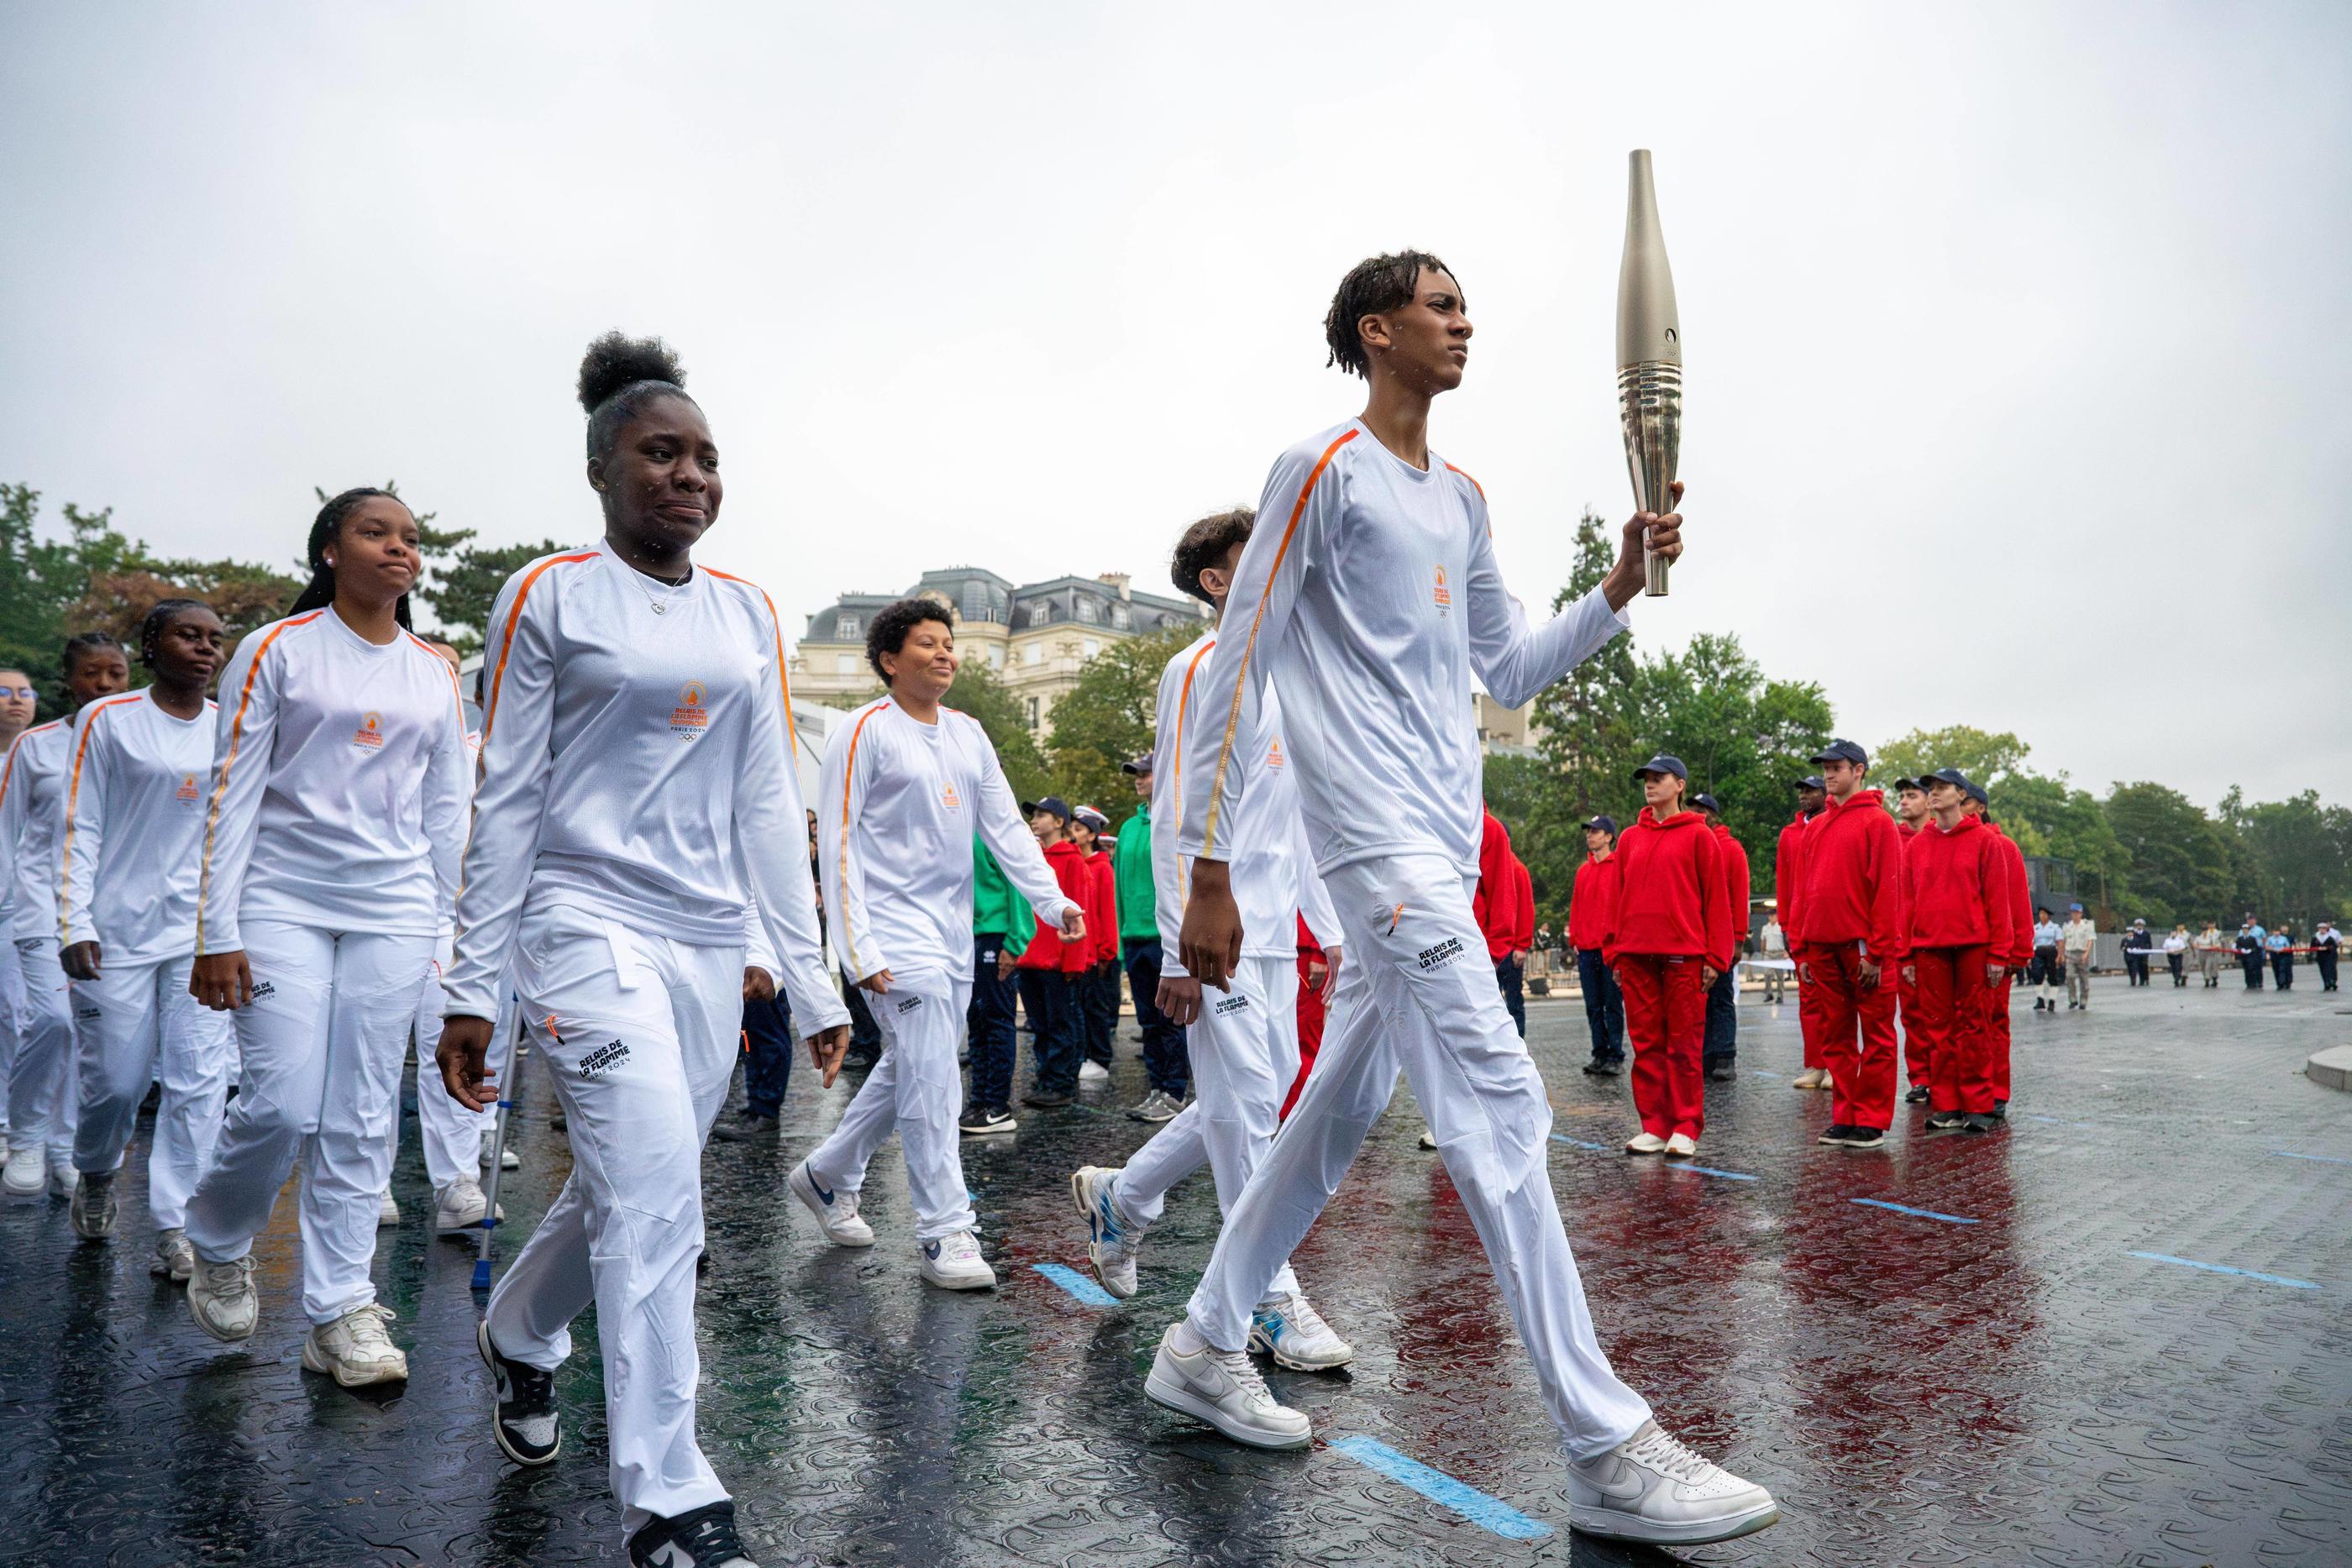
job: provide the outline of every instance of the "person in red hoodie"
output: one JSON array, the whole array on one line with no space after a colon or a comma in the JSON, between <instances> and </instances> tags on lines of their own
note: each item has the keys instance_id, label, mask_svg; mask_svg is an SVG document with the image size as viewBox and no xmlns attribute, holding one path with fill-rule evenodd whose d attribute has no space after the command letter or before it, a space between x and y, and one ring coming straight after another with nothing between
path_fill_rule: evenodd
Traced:
<instances>
[{"instance_id":1,"label":"person in red hoodie","mask_svg":"<svg viewBox=\"0 0 2352 1568\"><path fill-rule=\"evenodd\" d=\"M1591 1044L1591 1058L1582 1070L1589 1076L1612 1075L1623 1070L1625 1030L1622 992L1602 955L1602 946L1613 915L1619 869L1614 857L1618 831L1613 819L1600 814L1582 824L1589 854L1574 878L1569 922L1569 942L1575 955Z\"/></svg>"},{"instance_id":2,"label":"person in red hoodie","mask_svg":"<svg viewBox=\"0 0 2352 1568\"><path fill-rule=\"evenodd\" d=\"M1826 809L1827 796L1822 779L1816 774L1796 780L1797 814L1781 831L1776 844L1775 887L1776 912L1789 955L1798 966L1799 1019L1803 1050L1801 1071L1791 1082L1797 1090L1828 1090L1832 1087L1822 1054L1826 1013L1821 987L1809 977L1802 967L1800 915L1802 888L1802 853L1805 830Z\"/></svg>"},{"instance_id":3,"label":"person in red hoodie","mask_svg":"<svg viewBox=\"0 0 2352 1568\"><path fill-rule=\"evenodd\" d=\"M1740 943L1745 939L1751 893L1751 868L1745 847L1723 821L1720 805L1712 794L1701 792L1692 802L1717 840L1726 906L1735 933L1731 964L1710 988L1707 994L1706 1028L1701 1066L1704 1076L1712 1081L1730 1081L1736 1077L1738 960Z\"/></svg>"},{"instance_id":4,"label":"person in red hoodie","mask_svg":"<svg viewBox=\"0 0 2352 1568\"><path fill-rule=\"evenodd\" d=\"M2011 1036L2010 1000L2013 978L2025 973L2033 956L2033 922L2030 889L2021 849L1995 821L1984 786L1972 785L1968 809L1977 814L1999 841L2007 874L2007 941L2004 951L1996 952L2003 965L2002 974L1992 985L1986 1005L1986 1022L1990 1032L1995 1119L2004 1119L2011 1092Z\"/></svg>"},{"instance_id":5,"label":"person in red hoodie","mask_svg":"<svg viewBox=\"0 0 2352 1568\"><path fill-rule=\"evenodd\" d=\"M1850 1149L1879 1148L1892 1119L1897 1049L1895 1020L1896 967L1906 951L1901 839L1878 789L1865 787L1869 757L1857 743L1838 738L1811 758L1821 768L1830 803L1805 830L1800 974L1822 988L1824 1066L1832 1080L1832 1123L1817 1142Z\"/></svg>"},{"instance_id":6,"label":"person in red hoodie","mask_svg":"<svg viewBox=\"0 0 2352 1568\"><path fill-rule=\"evenodd\" d=\"M1624 1145L1629 1154L1687 1157L1696 1153L1705 1117L1700 1059L1705 1033L1706 988L1729 967L1733 925L1726 906L1719 845L1698 814L1682 807L1688 773L1679 758L1661 753L1633 775L1643 789L1645 808L1619 841L1617 902L1603 952L1622 989L1628 1032L1635 1052L1631 1085L1643 1129Z\"/></svg>"},{"instance_id":7,"label":"person in red hoodie","mask_svg":"<svg viewBox=\"0 0 2352 1568\"><path fill-rule=\"evenodd\" d=\"M1930 1070L1927 1038L1918 1031L1912 1021L1916 999L1912 983L1906 978L1897 981L1897 1020L1902 1041L1902 1061L1907 1086L1905 1100L1912 1104L1928 1102ZM1897 829L1906 852L1931 821L1925 780L1906 778L1895 780Z\"/></svg>"},{"instance_id":8,"label":"person in red hoodie","mask_svg":"<svg viewBox=\"0 0 2352 1568\"><path fill-rule=\"evenodd\" d=\"M1087 892L1083 903L1089 933L1088 963L1075 983L1084 1060L1078 1071L1081 1082L1101 1082L1108 1079L1119 1005L1120 960L1117 919L1115 863L1102 839L1110 827L1107 816L1097 808L1081 804L1073 811L1070 836L1085 859Z\"/></svg>"},{"instance_id":9,"label":"person in red hoodie","mask_svg":"<svg viewBox=\"0 0 2352 1568\"><path fill-rule=\"evenodd\" d=\"M1994 1126L1990 1031L1984 1015L1990 987L2002 973L2011 939L2007 865L1997 837L1964 809L1974 786L1957 769L1944 768L1926 778L1933 821L1911 841L1903 861L1909 946L1901 968L1915 988L1913 1028L1927 1040L1932 1074L1927 1131L1986 1133Z\"/></svg>"},{"instance_id":10,"label":"person in red hoodie","mask_svg":"<svg viewBox=\"0 0 2352 1568\"><path fill-rule=\"evenodd\" d=\"M1069 1105L1076 1095L1082 1048L1076 984L1096 957L1096 928L1089 924L1081 936L1074 939L1041 920L1015 966L1023 1009L1034 1031L1033 1086L1023 1103L1038 1109ZM1072 809L1057 796L1022 804L1063 894L1087 907L1089 880L1083 853L1069 837Z\"/></svg>"}]
</instances>

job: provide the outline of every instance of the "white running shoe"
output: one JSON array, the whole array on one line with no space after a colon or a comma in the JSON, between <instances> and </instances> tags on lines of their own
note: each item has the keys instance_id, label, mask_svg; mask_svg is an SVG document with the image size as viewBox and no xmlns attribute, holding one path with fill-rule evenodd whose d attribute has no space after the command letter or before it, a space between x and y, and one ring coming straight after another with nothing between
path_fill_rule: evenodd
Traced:
<instances>
[{"instance_id":1,"label":"white running shoe","mask_svg":"<svg viewBox=\"0 0 2352 1568\"><path fill-rule=\"evenodd\" d=\"M1729 1473L1695 1453L1652 1421L1645 1421L1632 1437L1595 1459L1568 1465L1571 1525L1576 1531L1601 1537L1666 1545L1691 1545L1732 1539L1762 1530L1778 1521L1777 1506L1768 1490Z\"/></svg>"},{"instance_id":2,"label":"white running shoe","mask_svg":"<svg viewBox=\"0 0 2352 1568\"><path fill-rule=\"evenodd\" d=\"M379 1228L395 1228L401 1223L402 1216L399 1207L388 1187L381 1197L377 1224Z\"/></svg>"},{"instance_id":3,"label":"white running shoe","mask_svg":"<svg viewBox=\"0 0 2352 1568\"><path fill-rule=\"evenodd\" d=\"M49 1192L56 1197L71 1197L79 1188L80 1179L79 1171L70 1162L69 1158L54 1160L50 1166L48 1174Z\"/></svg>"},{"instance_id":4,"label":"white running shoe","mask_svg":"<svg viewBox=\"0 0 2352 1568\"><path fill-rule=\"evenodd\" d=\"M436 1193L435 1228L439 1235L447 1236L478 1231L488 1207L488 1198L478 1182L469 1176L460 1176ZM505 1218L502 1205L497 1217L501 1222Z\"/></svg>"},{"instance_id":5,"label":"white running shoe","mask_svg":"<svg viewBox=\"0 0 2352 1568\"><path fill-rule=\"evenodd\" d=\"M1338 1369L1352 1362L1352 1347L1335 1333L1302 1292L1279 1296L1254 1313L1248 1346L1250 1353L1268 1355L1277 1365L1295 1371L1314 1372Z\"/></svg>"},{"instance_id":6,"label":"white running shoe","mask_svg":"<svg viewBox=\"0 0 2352 1568\"><path fill-rule=\"evenodd\" d=\"M186 1283L193 1275L195 1260L192 1246L186 1239L184 1228L169 1228L162 1230L158 1236L150 1267L152 1274L180 1283Z\"/></svg>"},{"instance_id":7,"label":"white running shoe","mask_svg":"<svg viewBox=\"0 0 2352 1568\"><path fill-rule=\"evenodd\" d=\"M114 1188L117 1172L86 1174L73 1191L69 1218L76 1234L85 1240L103 1240L111 1238L117 1220L118 1202Z\"/></svg>"},{"instance_id":8,"label":"white running shoe","mask_svg":"<svg viewBox=\"0 0 2352 1568\"><path fill-rule=\"evenodd\" d=\"M825 1237L835 1245L850 1248L872 1247L875 1238L871 1228L858 1214L859 1199L858 1193L821 1188L816 1183L805 1159L794 1166L788 1177L788 1186L817 1220Z\"/></svg>"},{"instance_id":9,"label":"white running shoe","mask_svg":"<svg viewBox=\"0 0 2352 1568\"><path fill-rule=\"evenodd\" d=\"M1688 1158L1696 1153L1696 1143L1688 1134L1678 1132L1665 1141L1663 1152L1667 1158Z\"/></svg>"},{"instance_id":10,"label":"white running shoe","mask_svg":"<svg viewBox=\"0 0 2352 1568\"><path fill-rule=\"evenodd\" d=\"M1074 1203L1089 1229L1089 1256L1093 1270L1106 1291L1119 1300L1132 1298L1137 1288L1137 1253L1145 1227L1134 1224L1117 1207L1114 1194L1118 1170L1087 1166L1072 1175L1070 1185Z\"/></svg>"},{"instance_id":11,"label":"white running shoe","mask_svg":"<svg viewBox=\"0 0 2352 1568\"><path fill-rule=\"evenodd\" d=\"M1792 1088L1800 1090L1813 1090L1822 1087L1827 1076L1824 1070L1817 1068L1806 1068L1800 1072L1791 1083Z\"/></svg>"},{"instance_id":12,"label":"white running shoe","mask_svg":"<svg viewBox=\"0 0 2352 1568\"><path fill-rule=\"evenodd\" d=\"M44 1149L38 1145L20 1144L11 1148L0 1175L0 1189L7 1197L19 1199L38 1197L44 1191L47 1179Z\"/></svg>"},{"instance_id":13,"label":"white running shoe","mask_svg":"<svg viewBox=\"0 0 2352 1568\"><path fill-rule=\"evenodd\" d=\"M1263 1449L1307 1448L1312 1441L1312 1424L1305 1414L1278 1403L1244 1352L1223 1352L1206 1345L1196 1354L1185 1355L1175 1350L1172 1340L1180 1325L1171 1325L1161 1339L1145 1389L1151 1401L1202 1422L1234 1442Z\"/></svg>"},{"instance_id":14,"label":"white running shoe","mask_svg":"<svg viewBox=\"0 0 2352 1568\"><path fill-rule=\"evenodd\" d=\"M232 1343L247 1339L254 1333L257 1322L257 1295L251 1279L252 1262L249 1256L226 1262L212 1262L198 1256L194 1258L187 1291L189 1306L197 1326L214 1339Z\"/></svg>"},{"instance_id":15,"label":"white running shoe","mask_svg":"<svg viewBox=\"0 0 2352 1568\"><path fill-rule=\"evenodd\" d=\"M929 1283L950 1290L993 1289L998 1281L993 1270L982 1256L971 1231L958 1231L940 1239L918 1243L919 1267L921 1277Z\"/></svg>"},{"instance_id":16,"label":"white running shoe","mask_svg":"<svg viewBox=\"0 0 2352 1568\"><path fill-rule=\"evenodd\" d=\"M518 1153L511 1146L499 1151L499 1168L506 1171L513 1171L520 1168L521 1163ZM491 1164L493 1149L490 1140L485 1140L482 1145L478 1164L487 1170Z\"/></svg>"},{"instance_id":17,"label":"white running shoe","mask_svg":"<svg viewBox=\"0 0 2352 1568\"><path fill-rule=\"evenodd\" d=\"M1108 1070L1100 1063L1089 1060L1080 1067L1077 1076L1081 1082L1097 1082L1108 1081L1110 1075Z\"/></svg>"},{"instance_id":18,"label":"white running shoe","mask_svg":"<svg viewBox=\"0 0 2352 1568\"><path fill-rule=\"evenodd\" d=\"M409 1375L405 1354L390 1338L387 1326L395 1314L379 1302L356 1308L329 1324L313 1326L304 1339L300 1363L306 1370L330 1375L342 1387L355 1387L387 1382L404 1382Z\"/></svg>"},{"instance_id":19,"label":"white running shoe","mask_svg":"<svg viewBox=\"0 0 2352 1568\"><path fill-rule=\"evenodd\" d=\"M1645 1130L1638 1134L1627 1142L1624 1148L1628 1154L1640 1155L1653 1155L1663 1154L1666 1148L1666 1141Z\"/></svg>"}]
</instances>

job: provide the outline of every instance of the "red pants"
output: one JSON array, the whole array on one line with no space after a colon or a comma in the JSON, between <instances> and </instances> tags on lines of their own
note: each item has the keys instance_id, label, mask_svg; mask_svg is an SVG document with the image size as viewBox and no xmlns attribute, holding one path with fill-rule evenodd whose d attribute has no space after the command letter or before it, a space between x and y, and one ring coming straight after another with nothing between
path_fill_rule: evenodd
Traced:
<instances>
[{"instance_id":1,"label":"red pants","mask_svg":"<svg viewBox=\"0 0 2352 1568\"><path fill-rule=\"evenodd\" d=\"M1702 1063L1706 994L1701 983L1701 958L1622 954L1614 967L1622 994L1627 1035L1634 1054L1630 1084L1643 1130L1663 1139L1681 1132L1696 1139L1705 1127Z\"/></svg>"},{"instance_id":2,"label":"red pants","mask_svg":"<svg viewBox=\"0 0 2352 1568\"><path fill-rule=\"evenodd\" d=\"M1825 1067L1822 1045L1826 1031L1827 1011L1821 985L1803 977L1803 960L1800 958L1798 1014L1802 1042L1802 1064L1808 1071Z\"/></svg>"},{"instance_id":3,"label":"red pants","mask_svg":"<svg viewBox=\"0 0 2352 1568\"><path fill-rule=\"evenodd\" d=\"M1990 1073L1994 1101L2004 1103L2009 1100L2011 1086L2011 1044L2010 1006L2012 977L2005 968L2001 979L1988 989L1985 1000L1986 1019L1990 1043Z\"/></svg>"},{"instance_id":4,"label":"red pants","mask_svg":"<svg viewBox=\"0 0 2352 1568\"><path fill-rule=\"evenodd\" d=\"M1300 983L1297 990L1297 1011L1300 1049L1300 1067L1281 1108L1280 1117L1286 1118L1303 1090L1319 1048L1326 1019L1325 1003L1308 978L1310 963L1318 965L1323 961L1320 953L1301 949L1297 962Z\"/></svg>"},{"instance_id":5,"label":"red pants","mask_svg":"<svg viewBox=\"0 0 2352 1568\"><path fill-rule=\"evenodd\" d=\"M1992 1051L1986 1008L1989 991L1985 978L1986 947L1974 946L1915 949L1911 961L1917 967L1916 1003L1912 1014L1916 1037L1925 1036L1933 1067L1929 1103L1934 1111L1990 1113L1994 1099L1990 1071Z\"/></svg>"},{"instance_id":6,"label":"red pants","mask_svg":"<svg viewBox=\"0 0 2352 1568\"><path fill-rule=\"evenodd\" d=\"M1910 1087L1917 1087L1929 1082L1931 1075L1929 1038L1921 1032L1917 1016L1918 1001L1915 986L1910 982L1897 981L1897 1018L1902 1042L1902 1058L1906 1081Z\"/></svg>"},{"instance_id":7,"label":"red pants","mask_svg":"<svg viewBox=\"0 0 2352 1568\"><path fill-rule=\"evenodd\" d=\"M1879 983L1864 989L1859 977L1863 957L1857 942L1833 946L1809 946L1806 956L1823 1000L1822 1063L1832 1078L1832 1123L1885 1131L1892 1123L1898 1045L1895 1022L1897 976L1890 967L1882 967Z\"/></svg>"}]
</instances>

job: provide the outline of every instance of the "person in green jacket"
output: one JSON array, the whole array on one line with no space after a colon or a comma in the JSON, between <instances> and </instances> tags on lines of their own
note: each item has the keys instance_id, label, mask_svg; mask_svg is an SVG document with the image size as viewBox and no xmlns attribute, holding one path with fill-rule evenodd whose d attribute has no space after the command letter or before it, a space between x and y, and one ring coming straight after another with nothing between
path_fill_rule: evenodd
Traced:
<instances>
[{"instance_id":1,"label":"person in green jacket","mask_svg":"<svg viewBox=\"0 0 2352 1568\"><path fill-rule=\"evenodd\" d=\"M975 836L972 845L974 860L973 983L966 1017L971 1082L960 1130L966 1135L984 1135L1014 1132L1018 1124L1009 1107L1016 1054L1014 962L1025 948L1036 923L1031 905L1011 884L990 851Z\"/></svg>"},{"instance_id":2,"label":"person in green jacket","mask_svg":"<svg viewBox=\"0 0 2352 1568\"><path fill-rule=\"evenodd\" d=\"M1151 859L1152 823L1150 811L1152 758L1149 753L1121 765L1133 782L1141 804L1118 831L1112 852L1122 959L1143 1038L1143 1057L1150 1091L1128 1113L1131 1119L1156 1124L1171 1120L1181 1108L1190 1089L1190 1068L1185 1032L1161 1012L1156 1001L1162 965L1161 938L1155 918L1156 893Z\"/></svg>"}]
</instances>

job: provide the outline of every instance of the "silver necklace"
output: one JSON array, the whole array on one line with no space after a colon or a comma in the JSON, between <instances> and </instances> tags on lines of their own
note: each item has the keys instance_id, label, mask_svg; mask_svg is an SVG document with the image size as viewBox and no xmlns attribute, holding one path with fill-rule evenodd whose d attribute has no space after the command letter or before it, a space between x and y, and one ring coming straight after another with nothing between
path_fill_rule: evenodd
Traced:
<instances>
[{"instance_id":1,"label":"silver necklace","mask_svg":"<svg viewBox=\"0 0 2352 1568\"><path fill-rule=\"evenodd\" d=\"M691 570L686 576L674 583L650 573L638 572L637 576L661 584L674 592L687 586L691 580ZM641 582L640 589L646 595L653 613L659 615L666 614L668 604L667 601L657 597Z\"/></svg>"}]
</instances>

